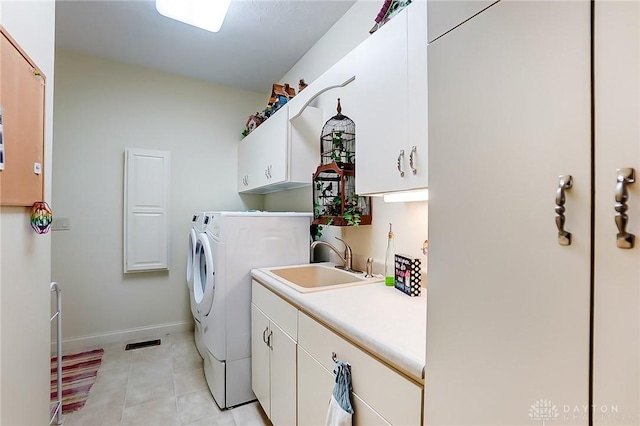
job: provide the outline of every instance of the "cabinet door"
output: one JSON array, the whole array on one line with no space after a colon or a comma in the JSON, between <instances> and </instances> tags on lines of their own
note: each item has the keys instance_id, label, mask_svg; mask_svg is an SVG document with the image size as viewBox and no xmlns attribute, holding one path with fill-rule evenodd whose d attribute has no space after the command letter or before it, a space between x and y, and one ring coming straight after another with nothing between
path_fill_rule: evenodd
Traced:
<instances>
[{"instance_id":1,"label":"cabinet door","mask_svg":"<svg viewBox=\"0 0 640 426\"><path fill-rule=\"evenodd\" d=\"M259 130L263 130L260 135L260 146L256 146L256 157L258 160L258 172L264 176L264 184L269 185L287 180L288 174L288 139L289 135L288 106L285 105L259 127Z\"/></svg>"},{"instance_id":2,"label":"cabinet door","mask_svg":"<svg viewBox=\"0 0 640 426\"><path fill-rule=\"evenodd\" d=\"M636 2L595 2L595 74L596 185L595 263L594 310L594 336L593 421L595 425L640 424L640 239L640 130L638 126L640 111L640 4ZM617 248L616 241L617 227L614 219L615 215L616 169L634 167L637 181L629 186L628 214L629 220L627 231L636 235L635 247L631 249Z\"/></svg>"},{"instance_id":3,"label":"cabinet door","mask_svg":"<svg viewBox=\"0 0 640 426\"><path fill-rule=\"evenodd\" d=\"M250 140L247 139L248 135L238 143L238 180L237 184L238 192L244 192L249 190L252 177L250 178L250 169L249 162L251 149L250 144Z\"/></svg>"},{"instance_id":4,"label":"cabinet door","mask_svg":"<svg viewBox=\"0 0 640 426\"><path fill-rule=\"evenodd\" d=\"M326 416L335 381L334 375L325 368L302 348L298 345L298 426L315 426L325 424ZM351 400L354 411L353 420L354 426L366 426L389 425L383 418L358 396L352 393Z\"/></svg>"},{"instance_id":5,"label":"cabinet door","mask_svg":"<svg viewBox=\"0 0 640 426\"><path fill-rule=\"evenodd\" d=\"M290 337L276 324L271 322L271 384L270 388L271 392L271 405L270 420L275 425L292 425L296 424L296 342Z\"/></svg>"},{"instance_id":6,"label":"cabinet door","mask_svg":"<svg viewBox=\"0 0 640 426\"><path fill-rule=\"evenodd\" d=\"M334 384L334 376L298 345L298 425L303 426L312 426L324 424Z\"/></svg>"},{"instance_id":7,"label":"cabinet door","mask_svg":"<svg viewBox=\"0 0 640 426\"><path fill-rule=\"evenodd\" d=\"M428 158L427 81L427 4L423 0L411 4L408 10L408 68L408 109L407 113L408 125L408 131L405 149L410 158L414 145L416 149L413 153L413 161L407 157L403 166L406 170L405 175L405 181L402 189L411 189L424 188L428 186L427 175ZM411 170L415 168L415 173Z\"/></svg>"},{"instance_id":8,"label":"cabinet door","mask_svg":"<svg viewBox=\"0 0 640 426\"><path fill-rule=\"evenodd\" d=\"M365 41L358 46L356 55L355 108L352 115L356 125L356 191L361 194L375 193L394 190L403 185L397 166L397 160L407 140L407 109L408 103L407 70L407 7ZM404 155L408 158L409 153L406 149Z\"/></svg>"},{"instance_id":9,"label":"cabinet door","mask_svg":"<svg viewBox=\"0 0 640 426\"><path fill-rule=\"evenodd\" d=\"M562 406L588 406L589 387L590 279L590 6L588 1L554 2L500 2L428 46L429 136L429 306L427 317L425 424L530 424L532 420L563 420ZM573 175L573 187L566 191L566 229L574 235L570 246L558 245L554 206L559 175ZM546 418L543 406L552 405L551 418Z\"/></svg>"},{"instance_id":10,"label":"cabinet door","mask_svg":"<svg viewBox=\"0 0 640 426\"><path fill-rule=\"evenodd\" d=\"M262 338L269 334L269 320L262 311L252 304L251 308L252 316L251 324L252 324L251 346L252 352L251 364L252 372L252 388L256 396L267 416L271 417L270 378L270 349Z\"/></svg>"}]
</instances>

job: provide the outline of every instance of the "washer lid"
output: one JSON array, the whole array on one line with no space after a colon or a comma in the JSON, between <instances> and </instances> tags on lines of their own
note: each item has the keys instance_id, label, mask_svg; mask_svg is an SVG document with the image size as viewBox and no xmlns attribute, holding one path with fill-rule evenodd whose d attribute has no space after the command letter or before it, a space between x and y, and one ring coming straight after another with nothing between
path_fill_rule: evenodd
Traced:
<instances>
[{"instance_id":1,"label":"washer lid","mask_svg":"<svg viewBox=\"0 0 640 426\"><path fill-rule=\"evenodd\" d=\"M202 316L208 315L211 309L212 305L215 288L215 269L211 245L209 239L206 234L202 233L198 235L197 240L194 261L194 298L196 302L198 310Z\"/></svg>"},{"instance_id":2,"label":"washer lid","mask_svg":"<svg viewBox=\"0 0 640 426\"><path fill-rule=\"evenodd\" d=\"M196 245L197 241L197 235L194 229L192 228L189 233L188 250L187 256L186 275L186 279L189 290L193 290L194 265L194 261Z\"/></svg>"}]
</instances>

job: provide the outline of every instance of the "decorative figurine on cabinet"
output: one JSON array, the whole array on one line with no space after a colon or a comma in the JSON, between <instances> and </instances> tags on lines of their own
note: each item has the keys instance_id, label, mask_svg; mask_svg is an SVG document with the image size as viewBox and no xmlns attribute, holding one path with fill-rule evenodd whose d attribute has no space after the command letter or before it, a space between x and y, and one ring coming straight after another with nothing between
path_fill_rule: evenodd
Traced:
<instances>
[{"instance_id":1,"label":"decorative figurine on cabinet","mask_svg":"<svg viewBox=\"0 0 640 426\"><path fill-rule=\"evenodd\" d=\"M288 102L292 98L295 96L295 89L291 87L287 84L282 85L280 84L274 83L272 87L272 93L269 101L269 105L273 108L272 114L274 113Z\"/></svg>"},{"instance_id":2,"label":"decorative figurine on cabinet","mask_svg":"<svg viewBox=\"0 0 640 426\"><path fill-rule=\"evenodd\" d=\"M256 113L256 114L249 117L246 124L246 128L247 128L249 133L251 132L261 124L262 124L263 120L259 113Z\"/></svg>"},{"instance_id":3,"label":"decorative figurine on cabinet","mask_svg":"<svg viewBox=\"0 0 640 426\"><path fill-rule=\"evenodd\" d=\"M381 27L387 22L398 12L405 7L411 3L411 0L404 1L398 0L385 0L381 9L374 20L375 24L368 33L372 34Z\"/></svg>"}]
</instances>

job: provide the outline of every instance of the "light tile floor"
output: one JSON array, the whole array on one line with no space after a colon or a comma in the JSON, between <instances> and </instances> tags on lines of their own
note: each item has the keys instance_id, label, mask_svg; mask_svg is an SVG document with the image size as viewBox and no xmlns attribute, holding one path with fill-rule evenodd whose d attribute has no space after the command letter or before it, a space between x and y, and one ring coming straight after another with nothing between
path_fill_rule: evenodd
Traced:
<instances>
[{"instance_id":1,"label":"light tile floor","mask_svg":"<svg viewBox=\"0 0 640 426\"><path fill-rule=\"evenodd\" d=\"M196 350L193 334L188 332L157 337L163 342L158 346L124 351L125 343L104 346L105 351L97 377L85 406L81 409L63 416L63 425L104 426L164 425L179 426L195 425L208 426L218 425L243 426L247 425L271 426L257 401L227 410L220 410L207 387L203 369L203 361Z\"/></svg>"}]
</instances>

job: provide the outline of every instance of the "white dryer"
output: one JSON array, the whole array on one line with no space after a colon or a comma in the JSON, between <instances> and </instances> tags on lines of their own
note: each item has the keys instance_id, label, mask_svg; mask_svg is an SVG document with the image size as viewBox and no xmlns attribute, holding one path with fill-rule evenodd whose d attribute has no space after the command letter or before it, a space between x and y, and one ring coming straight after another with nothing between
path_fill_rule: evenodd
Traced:
<instances>
[{"instance_id":1,"label":"white dryer","mask_svg":"<svg viewBox=\"0 0 640 426\"><path fill-rule=\"evenodd\" d=\"M194 261L194 294L201 320L205 350L204 366L207 383L216 402L222 408L232 407L255 399L251 386L251 269L261 267L290 265L308 263L309 257L311 213L233 212L217 212L210 215L204 232L198 234L196 254Z\"/></svg>"},{"instance_id":2,"label":"white dryer","mask_svg":"<svg viewBox=\"0 0 640 426\"><path fill-rule=\"evenodd\" d=\"M186 279L189 292L190 306L195 325L194 330L194 338L197 349L201 357L204 358L206 351L204 347L201 321L194 295L194 263L196 253L197 239L197 235L204 231L204 226L203 222L205 214L204 212L197 212L192 215L191 222L191 228L189 234L186 273Z\"/></svg>"}]
</instances>

